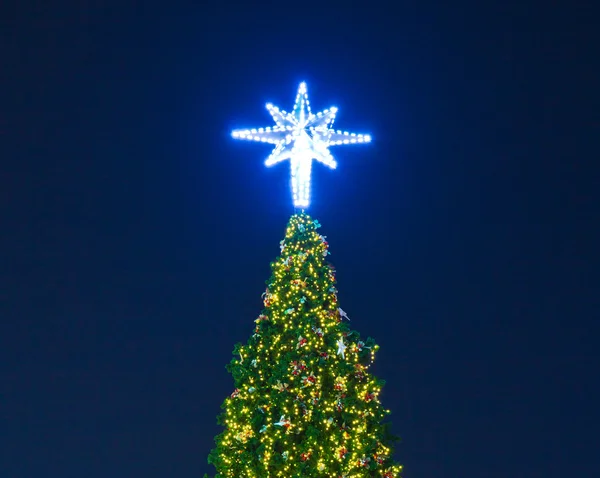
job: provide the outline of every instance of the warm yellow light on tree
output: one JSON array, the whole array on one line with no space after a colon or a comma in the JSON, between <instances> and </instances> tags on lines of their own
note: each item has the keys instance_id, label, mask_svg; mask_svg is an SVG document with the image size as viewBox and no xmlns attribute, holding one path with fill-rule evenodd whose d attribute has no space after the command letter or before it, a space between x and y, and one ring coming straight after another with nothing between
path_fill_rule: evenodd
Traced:
<instances>
[{"instance_id":1,"label":"warm yellow light on tree","mask_svg":"<svg viewBox=\"0 0 600 478\"><path fill-rule=\"evenodd\" d=\"M379 399L382 382L368 372L378 347L371 339L362 341L359 334L349 328L347 315L339 307L334 269L326 260L329 253L327 239L316 231L321 226L305 214L293 215L280 245L281 255L272 263L272 275L263 294L264 309L252 323L252 334L246 345L237 344L234 349L234 357L228 367L234 378L234 392L224 402L224 410L219 422L226 428L216 439L216 447L208 457L222 477L341 477L397 477L402 468L392 460L392 443L381 421L389 411L382 408Z\"/></svg>"}]
</instances>

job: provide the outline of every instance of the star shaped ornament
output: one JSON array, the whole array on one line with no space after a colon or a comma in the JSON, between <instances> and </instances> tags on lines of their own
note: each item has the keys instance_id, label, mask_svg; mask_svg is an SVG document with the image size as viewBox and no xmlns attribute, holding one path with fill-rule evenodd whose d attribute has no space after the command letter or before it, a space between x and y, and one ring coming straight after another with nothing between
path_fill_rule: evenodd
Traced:
<instances>
[{"instance_id":1,"label":"star shaped ornament","mask_svg":"<svg viewBox=\"0 0 600 478\"><path fill-rule=\"evenodd\" d=\"M313 159L335 170L337 164L329 150L330 146L359 143L367 143L371 141L370 136L337 130L333 130L332 126L338 109L333 106L314 115L311 110L306 86L304 82L300 84L292 112L288 113L269 103L265 106L275 122L275 126L255 129L234 130L231 135L237 139L244 139L276 145L265 162L266 166L271 166L289 158L291 166L291 183L294 206L300 208L309 207L311 167Z\"/></svg>"},{"instance_id":2,"label":"star shaped ornament","mask_svg":"<svg viewBox=\"0 0 600 478\"><path fill-rule=\"evenodd\" d=\"M338 349L337 354L342 356L343 360L345 357L345 351L347 347L344 343L343 338L344 337L340 337L340 338L337 342Z\"/></svg>"}]
</instances>

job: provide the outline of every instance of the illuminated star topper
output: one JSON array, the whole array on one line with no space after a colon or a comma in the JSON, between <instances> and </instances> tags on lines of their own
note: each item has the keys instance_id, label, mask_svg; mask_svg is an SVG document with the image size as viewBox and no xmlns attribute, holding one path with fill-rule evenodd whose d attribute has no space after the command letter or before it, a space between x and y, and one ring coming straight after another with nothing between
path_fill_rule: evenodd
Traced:
<instances>
[{"instance_id":1,"label":"illuminated star topper","mask_svg":"<svg viewBox=\"0 0 600 478\"><path fill-rule=\"evenodd\" d=\"M304 82L299 87L293 110L290 114L269 103L265 106L273 118L276 126L263 128L243 130L234 130L231 135L237 139L243 139L272 144L276 146L265 162L266 166L271 166L286 159L290 159L291 167L291 183L294 207L304 208L309 206L311 169L313 158L334 170L337 164L329 150L330 146L359 143L368 143L372 138L368 135L351 133L339 130L335 131L331 128L338 108L332 107L316 114L311 113L306 86Z\"/></svg>"}]
</instances>

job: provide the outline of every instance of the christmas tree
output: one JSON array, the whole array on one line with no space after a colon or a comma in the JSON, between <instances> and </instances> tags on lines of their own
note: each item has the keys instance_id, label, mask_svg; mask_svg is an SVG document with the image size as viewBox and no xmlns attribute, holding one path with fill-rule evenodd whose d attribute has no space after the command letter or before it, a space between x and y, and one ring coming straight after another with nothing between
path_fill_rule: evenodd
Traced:
<instances>
[{"instance_id":1,"label":"christmas tree","mask_svg":"<svg viewBox=\"0 0 600 478\"><path fill-rule=\"evenodd\" d=\"M291 216L284 239L280 242L281 254L271 265L272 275L263 294L264 309L256 319L253 333L246 345L236 344L233 357L228 367L235 383L235 390L223 403L219 423L226 428L215 438L216 446L209 455L209 461L216 469L218 478L283 477L398 477L402 467L392 459L393 438L383 420L389 412L382 407L379 398L383 383L369 372L378 346L371 339L361 340L360 335L349 327L349 318L338 303L334 267L325 260L329 253L327 239L318 232L319 222L303 213Z\"/></svg>"},{"instance_id":2,"label":"christmas tree","mask_svg":"<svg viewBox=\"0 0 600 478\"><path fill-rule=\"evenodd\" d=\"M379 397L383 383L368 372L378 346L370 339L363 341L358 333L349 328L349 318L338 303L334 268L325 260L329 253L326 238L318 233L319 222L302 213L292 216L280 245L281 254L272 265L272 275L263 294L264 310L256 319L253 333L246 345L237 344L228 369L234 378L235 389L223 404L219 422L226 428L216 439L216 446L209 455L209 462L215 466L218 478L284 477L289 478L321 477L325 478L398 477L401 467L391 458L394 439L383 420L389 412L382 407ZM309 206L312 159L334 169L337 165L329 150L330 146L370 142L370 136L331 129L338 108L331 107L313 115L311 111L305 83L301 83L292 112L288 113L268 103L266 107L276 123L275 127L232 131L232 137L276 145L265 163L269 166L289 158L291 169L291 186L295 208L304 208Z\"/></svg>"}]
</instances>

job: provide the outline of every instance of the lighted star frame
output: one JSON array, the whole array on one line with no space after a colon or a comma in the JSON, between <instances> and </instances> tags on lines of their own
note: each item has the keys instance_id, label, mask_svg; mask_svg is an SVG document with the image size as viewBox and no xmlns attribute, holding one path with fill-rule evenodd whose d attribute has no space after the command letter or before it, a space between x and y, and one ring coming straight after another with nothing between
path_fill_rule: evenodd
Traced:
<instances>
[{"instance_id":1,"label":"lighted star frame","mask_svg":"<svg viewBox=\"0 0 600 478\"><path fill-rule=\"evenodd\" d=\"M328 149L332 146L360 143L368 143L372 138L368 135L345 132L331 128L337 112L337 108L331 107L316 114L311 112L306 85L303 81L299 87L292 113L286 112L268 102L266 107L275 122L276 126L256 129L236 130L232 132L233 138L256 141L276 145L265 162L265 166L270 166L290 158L291 172L291 184L294 207L305 208L309 206L310 198L310 186L312 159L316 160L332 169L338 165Z\"/></svg>"}]
</instances>

